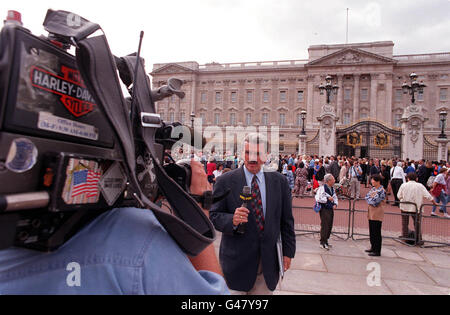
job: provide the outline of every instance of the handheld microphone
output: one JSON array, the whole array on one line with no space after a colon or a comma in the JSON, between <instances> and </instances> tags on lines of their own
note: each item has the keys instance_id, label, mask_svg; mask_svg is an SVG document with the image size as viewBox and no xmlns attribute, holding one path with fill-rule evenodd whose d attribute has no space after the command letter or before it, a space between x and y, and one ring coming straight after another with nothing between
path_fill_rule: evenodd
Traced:
<instances>
[{"instance_id":1,"label":"handheld microphone","mask_svg":"<svg viewBox=\"0 0 450 315\"><path fill-rule=\"evenodd\" d=\"M247 186L244 186L243 189L242 193L240 196L240 197L243 201L242 207L243 207L248 209L248 204L252 199L251 191L251 187ZM236 231L238 234L244 234L245 232L245 228L246 224L244 223L240 223L237 228Z\"/></svg>"}]
</instances>

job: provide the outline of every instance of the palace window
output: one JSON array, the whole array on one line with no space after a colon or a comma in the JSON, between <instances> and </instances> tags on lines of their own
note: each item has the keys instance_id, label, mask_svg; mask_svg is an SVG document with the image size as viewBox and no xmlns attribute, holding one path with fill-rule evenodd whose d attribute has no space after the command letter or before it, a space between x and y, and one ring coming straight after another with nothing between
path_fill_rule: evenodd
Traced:
<instances>
[{"instance_id":1,"label":"palace window","mask_svg":"<svg viewBox=\"0 0 450 315\"><path fill-rule=\"evenodd\" d=\"M249 126L252 124L251 113L246 113L246 125Z\"/></svg>"},{"instance_id":2,"label":"palace window","mask_svg":"<svg viewBox=\"0 0 450 315\"><path fill-rule=\"evenodd\" d=\"M280 102L286 102L286 93L287 95L286 91L280 91Z\"/></svg>"},{"instance_id":3,"label":"palace window","mask_svg":"<svg viewBox=\"0 0 450 315\"><path fill-rule=\"evenodd\" d=\"M367 112L361 112L360 115L360 119L364 119L368 118L368 116Z\"/></svg>"},{"instance_id":4,"label":"palace window","mask_svg":"<svg viewBox=\"0 0 450 315\"><path fill-rule=\"evenodd\" d=\"M215 100L216 104L220 104L222 100L222 97L221 92L216 92L215 96Z\"/></svg>"},{"instance_id":5,"label":"palace window","mask_svg":"<svg viewBox=\"0 0 450 315\"><path fill-rule=\"evenodd\" d=\"M394 117L394 127L398 127L397 128L401 127L401 123L400 121L402 117L402 114L395 114Z\"/></svg>"},{"instance_id":6,"label":"palace window","mask_svg":"<svg viewBox=\"0 0 450 315\"><path fill-rule=\"evenodd\" d=\"M169 112L169 122L172 123L174 122L174 112L170 111L172 112Z\"/></svg>"},{"instance_id":7,"label":"palace window","mask_svg":"<svg viewBox=\"0 0 450 315\"><path fill-rule=\"evenodd\" d=\"M296 119L296 125L299 127L303 126L302 125L302 121L301 114L297 114Z\"/></svg>"},{"instance_id":8,"label":"palace window","mask_svg":"<svg viewBox=\"0 0 450 315\"><path fill-rule=\"evenodd\" d=\"M236 114L234 113L230 113L230 124L231 126L235 126L236 124Z\"/></svg>"},{"instance_id":9,"label":"palace window","mask_svg":"<svg viewBox=\"0 0 450 315\"><path fill-rule=\"evenodd\" d=\"M265 102L269 102L269 91L263 91L263 101Z\"/></svg>"},{"instance_id":10,"label":"palace window","mask_svg":"<svg viewBox=\"0 0 450 315\"><path fill-rule=\"evenodd\" d=\"M214 121L215 125L219 125L220 123L220 113L215 113L214 117Z\"/></svg>"},{"instance_id":11,"label":"palace window","mask_svg":"<svg viewBox=\"0 0 450 315\"><path fill-rule=\"evenodd\" d=\"M440 90L439 97L440 101L445 101L447 100L448 90L447 88L440 88Z\"/></svg>"},{"instance_id":12,"label":"palace window","mask_svg":"<svg viewBox=\"0 0 450 315\"><path fill-rule=\"evenodd\" d=\"M368 89L361 89L361 101L367 101L368 99Z\"/></svg>"},{"instance_id":13,"label":"palace window","mask_svg":"<svg viewBox=\"0 0 450 315\"><path fill-rule=\"evenodd\" d=\"M351 122L351 117L350 113L344 113L343 116L343 124L346 125L350 124Z\"/></svg>"},{"instance_id":14,"label":"palace window","mask_svg":"<svg viewBox=\"0 0 450 315\"><path fill-rule=\"evenodd\" d=\"M261 124L264 126L267 126L268 124L268 113L263 113L262 116Z\"/></svg>"},{"instance_id":15,"label":"palace window","mask_svg":"<svg viewBox=\"0 0 450 315\"><path fill-rule=\"evenodd\" d=\"M253 101L253 91L247 91L247 103L252 103Z\"/></svg>"},{"instance_id":16,"label":"palace window","mask_svg":"<svg viewBox=\"0 0 450 315\"><path fill-rule=\"evenodd\" d=\"M423 101L424 99L424 91L418 91L417 98L418 101Z\"/></svg>"},{"instance_id":17,"label":"palace window","mask_svg":"<svg viewBox=\"0 0 450 315\"><path fill-rule=\"evenodd\" d=\"M237 101L237 92L231 92L231 102L234 103Z\"/></svg>"},{"instance_id":18,"label":"palace window","mask_svg":"<svg viewBox=\"0 0 450 315\"><path fill-rule=\"evenodd\" d=\"M279 116L279 125L281 126L285 126L286 122L286 115L284 113L280 113Z\"/></svg>"},{"instance_id":19,"label":"palace window","mask_svg":"<svg viewBox=\"0 0 450 315\"><path fill-rule=\"evenodd\" d=\"M351 89L344 89L344 100L351 100Z\"/></svg>"},{"instance_id":20,"label":"palace window","mask_svg":"<svg viewBox=\"0 0 450 315\"><path fill-rule=\"evenodd\" d=\"M204 113L200 113L200 116L202 124L205 125L206 123L206 114Z\"/></svg>"},{"instance_id":21,"label":"palace window","mask_svg":"<svg viewBox=\"0 0 450 315\"><path fill-rule=\"evenodd\" d=\"M180 114L180 123L183 124L184 124L185 120L185 114L186 113L182 112Z\"/></svg>"},{"instance_id":22,"label":"palace window","mask_svg":"<svg viewBox=\"0 0 450 315\"><path fill-rule=\"evenodd\" d=\"M403 91L400 89L396 89L395 92L395 101L397 102L401 102L403 99Z\"/></svg>"},{"instance_id":23,"label":"palace window","mask_svg":"<svg viewBox=\"0 0 450 315\"><path fill-rule=\"evenodd\" d=\"M297 101L299 102L303 102L304 100L304 91L298 91L297 94Z\"/></svg>"},{"instance_id":24,"label":"palace window","mask_svg":"<svg viewBox=\"0 0 450 315\"><path fill-rule=\"evenodd\" d=\"M201 95L201 103L206 103L207 99L207 95L206 92L202 92Z\"/></svg>"}]
</instances>

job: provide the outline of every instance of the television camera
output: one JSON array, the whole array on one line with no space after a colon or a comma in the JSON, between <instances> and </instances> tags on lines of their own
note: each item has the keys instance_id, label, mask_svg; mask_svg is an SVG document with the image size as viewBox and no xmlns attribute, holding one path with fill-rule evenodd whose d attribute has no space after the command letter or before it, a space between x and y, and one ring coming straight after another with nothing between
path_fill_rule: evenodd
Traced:
<instances>
[{"instance_id":1,"label":"television camera","mask_svg":"<svg viewBox=\"0 0 450 315\"><path fill-rule=\"evenodd\" d=\"M181 91L182 81L172 77L165 86L152 90L139 51L135 54L119 58L112 54L100 26L70 12L48 10L44 23L48 36L36 37L19 23L12 23L17 14L9 15L0 34L0 249L16 246L43 251L55 250L69 239L87 223L100 214L113 208L131 206L152 210L159 221L186 254L196 255L215 239L214 227L196 201L211 205L214 200L210 192L200 196L189 195L190 170L188 165L164 164L164 153L174 143L181 140L191 143L191 139L174 138L171 131L180 124L166 124L155 111L155 102L175 94L182 98L185 94ZM156 202L162 194L170 205L171 211L163 210ZM124 99L119 78L129 89L132 97ZM67 50L75 46L75 56Z\"/></svg>"}]
</instances>

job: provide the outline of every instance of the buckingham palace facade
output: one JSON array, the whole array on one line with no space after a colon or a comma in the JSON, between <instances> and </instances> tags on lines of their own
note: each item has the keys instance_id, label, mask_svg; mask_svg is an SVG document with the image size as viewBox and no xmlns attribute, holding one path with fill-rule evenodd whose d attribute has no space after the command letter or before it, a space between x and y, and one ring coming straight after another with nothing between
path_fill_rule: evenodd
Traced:
<instances>
[{"instance_id":1,"label":"buckingham palace facade","mask_svg":"<svg viewBox=\"0 0 450 315\"><path fill-rule=\"evenodd\" d=\"M353 127L365 122L372 122L392 133L401 134L401 121L404 110L411 102L411 96L403 93L402 85L410 80L410 74L414 72L426 87L415 95L416 103L421 106L424 119L423 133L424 141L424 155L432 159L437 149L436 139L441 132L439 113L450 109L450 52L442 53L399 55L393 55L394 42L388 41L370 43L310 46L308 60L295 60L231 63L212 63L200 65L196 62L181 62L154 64L151 75L154 89L165 84L170 76L182 79L184 83L182 89L187 95L181 100L175 96L158 102L157 111L165 121L178 121L189 125L191 113L202 120L204 126L278 126L280 135L280 151L287 153L298 152L298 138L304 120L307 139L307 154L316 154L320 123L317 119L327 98L320 93L319 86L325 83L325 76L330 75L334 84L339 87L337 93L331 96L330 103L336 114L336 146L340 140L343 146L336 153L344 154L366 155L361 148L346 152L345 142ZM306 111L306 118L302 120L301 111Z\"/></svg>"}]
</instances>

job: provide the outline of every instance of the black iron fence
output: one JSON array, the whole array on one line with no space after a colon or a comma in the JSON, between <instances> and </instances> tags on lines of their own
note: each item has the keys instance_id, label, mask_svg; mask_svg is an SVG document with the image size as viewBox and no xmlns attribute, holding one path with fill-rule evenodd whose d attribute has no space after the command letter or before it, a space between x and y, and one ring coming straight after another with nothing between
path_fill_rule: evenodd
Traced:
<instances>
[{"instance_id":1,"label":"black iron fence","mask_svg":"<svg viewBox=\"0 0 450 315\"><path fill-rule=\"evenodd\" d=\"M382 227L382 234L383 238L392 239L403 243L409 246L420 246L424 247L441 246L450 246L450 219L445 217L429 215L432 204L424 204L418 209L416 204L409 202L400 202L400 208L403 205L409 205L411 212L404 211L396 207L385 211ZM332 234L344 240L352 239L355 240L360 240L369 238L368 218L368 207L365 199L352 199L340 196L338 206L334 213L334 218ZM305 196L301 198L306 201L307 205L293 205L293 213L295 225L295 230L297 235L311 234L320 234L320 218L319 214L314 212L313 208L315 201L314 196ZM298 198L294 195L293 202Z\"/></svg>"}]
</instances>

